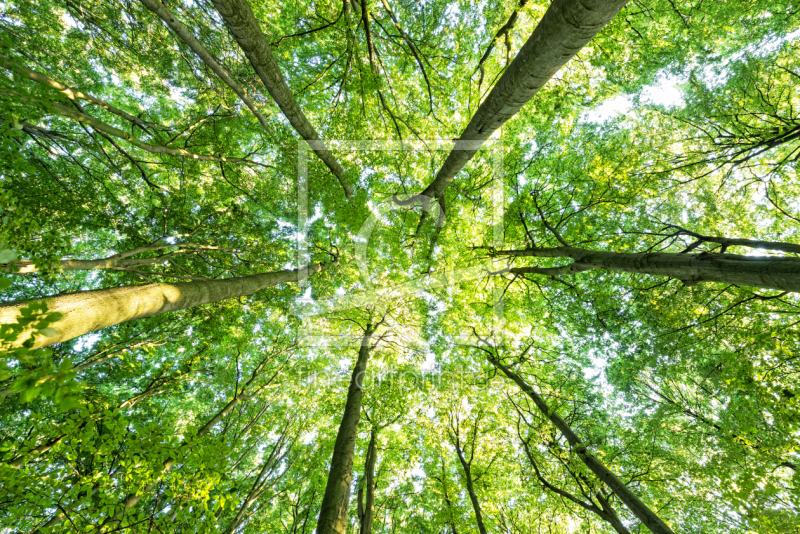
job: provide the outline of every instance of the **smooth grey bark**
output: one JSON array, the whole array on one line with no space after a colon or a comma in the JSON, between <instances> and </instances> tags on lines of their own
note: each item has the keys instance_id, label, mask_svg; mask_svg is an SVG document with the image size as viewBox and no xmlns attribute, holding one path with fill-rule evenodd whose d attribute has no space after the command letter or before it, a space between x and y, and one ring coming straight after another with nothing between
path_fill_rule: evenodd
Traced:
<instances>
[{"instance_id":1,"label":"smooth grey bark","mask_svg":"<svg viewBox=\"0 0 800 534\"><path fill-rule=\"evenodd\" d=\"M66 341L97 330L132 320L252 294L264 288L284 283L298 281L307 270L309 276L323 269L325 264L319 263L297 270L286 270L228 279L174 283L159 283L137 286L129 286L66 294L44 299L50 312L60 312L63 317L49 326L56 331L51 335L37 335L33 342L32 349ZM30 303L41 299L29 299L0 306L0 324L14 324L21 315L21 309ZM26 339L24 335L11 343L11 347L20 347Z\"/></svg>"},{"instance_id":2,"label":"smooth grey bark","mask_svg":"<svg viewBox=\"0 0 800 534\"><path fill-rule=\"evenodd\" d=\"M683 281L687 286L707 282L715 282L800 293L800 258L769 256L750 256L721 253L623 253L587 250L581 248L564 246L548 248L531 248L520 250L497 251L496 255L514 257L571 258L573 263L565 266L548 268L530 267L516 267L504 271L516 274L567 274L594 269L599 269L670 277Z\"/></svg>"},{"instance_id":3,"label":"smooth grey bark","mask_svg":"<svg viewBox=\"0 0 800 534\"><path fill-rule=\"evenodd\" d=\"M363 395L362 387L370 352L369 342L377 326L369 324L364 334L349 385L346 403L334 446L329 473L322 501L316 530L316 534L342 534L346 533L352 476L355 445L361 413L361 403Z\"/></svg>"},{"instance_id":4,"label":"smooth grey bark","mask_svg":"<svg viewBox=\"0 0 800 534\"><path fill-rule=\"evenodd\" d=\"M435 199L439 198L456 175L491 135L513 116L626 5L628 0L554 0L533 32L456 141L471 142L468 150L461 150L458 146L450 153L431 184L422 191L421 195Z\"/></svg>"},{"instance_id":5,"label":"smooth grey bark","mask_svg":"<svg viewBox=\"0 0 800 534\"><path fill-rule=\"evenodd\" d=\"M332 172L340 183L348 200L352 199L351 188L345 184L344 171L337 159L328 151L316 130L305 115L291 90L288 86L273 55L271 47L267 41L257 21L247 0L212 0L225 25L233 36L270 94L292 126L305 141L310 141L311 148Z\"/></svg>"},{"instance_id":6,"label":"smooth grey bark","mask_svg":"<svg viewBox=\"0 0 800 534\"><path fill-rule=\"evenodd\" d=\"M693 237L697 240L685 250L682 252L689 252L704 243L715 243L721 245L719 252L725 252L728 247L737 246L742 247L781 251L789 253L800 254L800 245L792 243L758 240L739 238L731 238L715 236L709 236L696 233L674 225L668 225L678 230L672 235L684 235Z\"/></svg>"},{"instance_id":7,"label":"smooth grey bark","mask_svg":"<svg viewBox=\"0 0 800 534\"><path fill-rule=\"evenodd\" d=\"M140 0L146 7L161 18L186 45L190 47L201 60L226 84L232 89L240 99L256 117L263 128L269 132L271 130L264 116L256 107L253 101L242 87L234 80L228 74L217 61L183 23L158 0Z\"/></svg>"},{"instance_id":8,"label":"smooth grey bark","mask_svg":"<svg viewBox=\"0 0 800 534\"><path fill-rule=\"evenodd\" d=\"M372 534L372 527L374 518L375 482L375 467L377 456L377 430L373 427L370 433L370 439L365 460L363 484L358 490L358 498L359 534ZM362 502L362 495L366 493L366 500Z\"/></svg>"},{"instance_id":9,"label":"smooth grey bark","mask_svg":"<svg viewBox=\"0 0 800 534\"><path fill-rule=\"evenodd\" d=\"M675 534L662 519L646 505L610 470L601 462L590 453L585 445L566 422L552 410L531 386L521 377L494 358L490 357L489 362L517 384L523 392L529 396L542 414L560 431L569 444L572 450L594 474L612 490L633 514L654 534Z\"/></svg>"},{"instance_id":10,"label":"smooth grey bark","mask_svg":"<svg viewBox=\"0 0 800 534\"><path fill-rule=\"evenodd\" d=\"M110 257L106 258L87 260L59 260L59 270L66 271L108 269L126 270L136 267L157 264L167 260L160 258L146 258L142 259L120 258ZM4 270L8 270L9 274L23 275L40 272L40 270L33 262L26 260L22 260L12 263L16 270L10 270L11 264L6 264L0 265Z\"/></svg>"}]
</instances>

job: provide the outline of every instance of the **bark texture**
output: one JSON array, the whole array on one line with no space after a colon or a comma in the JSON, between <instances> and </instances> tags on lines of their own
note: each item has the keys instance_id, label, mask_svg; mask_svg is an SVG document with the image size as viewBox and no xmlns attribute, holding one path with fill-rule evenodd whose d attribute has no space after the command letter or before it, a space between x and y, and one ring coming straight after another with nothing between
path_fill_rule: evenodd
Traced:
<instances>
[{"instance_id":1,"label":"bark texture","mask_svg":"<svg viewBox=\"0 0 800 534\"><path fill-rule=\"evenodd\" d=\"M132 320L252 294L264 288L288 282L296 282L302 275L302 269L259 274L223 280L214 280L179 283L157 283L139 286L129 286L66 294L45 299L49 312L60 312L63 318L49 325L58 332L51 336L36 336L32 349L66 341L97 330ZM21 314L20 310L32 301L26 300L0 306L0 324L13 324ZM322 270L324 264L315 264L306 268L310 275ZM18 347L26 340L22 337L11 343L13 347Z\"/></svg>"},{"instance_id":2,"label":"bark texture","mask_svg":"<svg viewBox=\"0 0 800 534\"><path fill-rule=\"evenodd\" d=\"M352 196L350 187L346 185L344 178L344 170L331 152L327 150L316 130L305 115L291 90L288 86L273 55L271 47L267 41L257 21L247 0L213 0L214 5L220 16L269 92L293 128L307 141L312 141L311 147L318 156L338 179L344 190L346 198L350 200Z\"/></svg>"},{"instance_id":3,"label":"bark texture","mask_svg":"<svg viewBox=\"0 0 800 534\"><path fill-rule=\"evenodd\" d=\"M376 328L368 324L359 352L350 382L345 408L334 446L329 474L320 509L316 534L344 534L347 529L347 519L351 489L355 444L361 412L361 403L363 395L362 386L370 352L369 342Z\"/></svg>"},{"instance_id":4,"label":"bark texture","mask_svg":"<svg viewBox=\"0 0 800 534\"><path fill-rule=\"evenodd\" d=\"M800 258L765 256L749 256L721 253L621 253L589 250L573 247L553 247L549 248L535 248L513 251L499 251L498 255L517 257L560 257L573 259L574 263L566 266L554 268L522 267L511 268L508 272L519 274L531 273L538 274L566 274L593 269L599 269L671 277L690 285L706 282L715 282L791 292L800 292Z\"/></svg>"},{"instance_id":5,"label":"bark texture","mask_svg":"<svg viewBox=\"0 0 800 534\"><path fill-rule=\"evenodd\" d=\"M61 260L58 265L62 271L93 270L101 269L124 270L131 269L137 267L158 264L167 261L161 258L145 258L141 259L109 257L109 258L86 260ZM10 274L20 275L40 272L40 270L33 262L26 260L18 261L13 264L17 270L12 271L9 268ZM11 265L3 263L0 267L8 269Z\"/></svg>"},{"instance_id":6,"label":"bark texture","mask_svg":"<svg viewBox=\"0 0 800 534\"><path fill-rule=\"evenodd\" d=\"M585 445L566 422L552 410L531 386L521 377L497 360L490 358L489 362L501 371L518 385L523 392L529 396L542 414L562 433L572 449L589 469L614 492L632 513L654 534L675 534L662 519L646 505L610 470L601 462L590 453Z\"/></svg>"},{"instance_id":7,"label":"bark texture","mask_svg":"<svg viewBox=\"0 0 800 534\"><path fill-rule=\"evenodd\" d=\"M233 250L212 246L206 246L189 243L165 244L157 244L153 243L115 254L106 258L83 260L61 260L58 267L63 271L107 269L118 270L130 270L136 267L166 263L173 257L201 251L228 251ZM12 263L0 264L0 268L10 274L21 275L40 272L39 268L30 260L21 260ZM159 251L170 248L177 249L155 257L145 258L132 258L132 256L147 252Z\"/></svg>"},{"instance_id":8,"label":"bark texture","mask_svg":"<svg viewBox=\"0 0 800 534\"><path fill-rule=\"evenodd\" d=\"M475 114L457 141L471 142L467 150L461 150L458 146L450 153L431 184L423 190L422 195L432 198L439 198L456 175L490 136L518 111L625 6L628 0L554 0L531 35Z\"/></svg>"}]
</instances>

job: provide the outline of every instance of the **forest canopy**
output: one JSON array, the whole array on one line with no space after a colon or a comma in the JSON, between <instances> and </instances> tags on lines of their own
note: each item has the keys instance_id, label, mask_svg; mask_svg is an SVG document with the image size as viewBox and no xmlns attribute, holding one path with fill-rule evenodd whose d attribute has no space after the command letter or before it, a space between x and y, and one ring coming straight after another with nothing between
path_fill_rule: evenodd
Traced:
<instances>
[{"instance_id":1,"label":"forest canopy","mask_svg":"<svg viewBox=\"0 0 800 534\"><path fill-rule=\"evenodd\" d=\"M782 534L800 531L800 183L800 6L795 0L704 1L700 0L324 0L284 3L255 0L6 0L0 8L0 533L233 533Z\"/></svg>"}]
</instances>

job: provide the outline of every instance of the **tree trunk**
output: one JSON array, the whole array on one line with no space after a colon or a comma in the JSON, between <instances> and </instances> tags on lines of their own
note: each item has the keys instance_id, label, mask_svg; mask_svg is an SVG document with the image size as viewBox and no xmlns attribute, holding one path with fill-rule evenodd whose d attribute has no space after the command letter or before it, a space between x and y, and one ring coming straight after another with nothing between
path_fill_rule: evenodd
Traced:
<instances>
[{"instance_id":1,"label":"tree trunk","mask_svg":"<svg viewBox=\"0 0 800 534\"><path fill-rule=\"evenodd\" d=\"M256 108L255 104L242 87L228 75L218 62L198 40L194 37L189 29L184 25L158 0L140 0L146 7L161 18L185 44L189 46L206 65L229 86L256 117L266 132L270 133L271 129L262 113Z\"/></svg>"},{"instance_id":2,"label":"tree trunk","mask_svg":"<svg viewBox=\"0 0 800 534\"><path fill-rule=\"evenodd\" d=\"M156 264L165 262L167 259L155 258L146 258L142 259L110 257L106 258L87 260L60 260L59 263L60 270L65 271L108 269L124 270L136 267ZM40 270L32 261L26 260L21 260L10 264L6 264L0 265L0 268L8 269L10 274L20 275L40 272ZM9 271L12 264L17 270Z\"/></svg>"},{"instance_id":3,"label":"tree trunk","mask_svg":"<svg viewBox=\"0 0 800 534\"><path fill-rule=\"evenodd\" d=\"M225 25L231 33L248 59L270 94L294 129L307 141L312 141L311 147L339 181L343 188L347 199L352 200L351 189L344 182L344 171L332 153L325 148L324 143L313 126L303 112L285 80L274 57L271 49L255 17L247 0L212 0Z\"/></svg>"},{"instance_id":4,"label":"tree trunk","mask_svg":"<svg viewBox=\"0 0 800 534\"><path fill-rule=\"evenodd\" d=\"M334 446L329 475L321 505L316 534L344 534L347 528L349 503L351 488L355 443L357 435L363 393L362 386L369 357L369 341L376 328L368 324L359 352L358 358L354 367L349 386L345 408Z\"/></svg>"},{"instance_id":5,"label":"tree trunk","mask_svg":"<svg viewBox=\"0 0 800 534\"><path fill-rule=\"evenodd\" d=\"M469 462L467 462L461 449L458 443L456 443L455 448L464 471L467 488L471 503L475 513L476 521L480 534L488 534L484 524L480 505L474 487L473 480L471 474L471 467Z\"/></svg>"},{"instance_id":6,"label":"tree trunk","mask_svg":"<svg viewBox=\"0 0 800 534\"><path fill-rule=\"evenodd\" d=\"M236 249L228 249L214 246L200 245L192 243L158 244L153 243L138 247L104 258L85 260L59 260L59 269L63 271L93 270L102 269L127 270L142 266L161 264L167 263L174 256L190 254L202 251L232 251ZM39 268L31 260L21 260L0 265L1 269L10 274L21 275L40 272ZM177 249L155 257L145 258L133 258L133 256L147 252L163 251L170 248Z\"/></svg>"},{"instance_id":7,"label":"tree trunk","mask_svg":"<svg viewBox=\"0 0 800 534\"><path fill-rule=\"evenodd\" d=\"M51 335L37 335L31 349L66 341L85 334L128 321L252 294L264 288L288 282L297 282L302 274L302 269L259 274L223 280L215 280L178 283L157 283L140 286L130 286L73 293L47 298L48 312L61 312L62 318L49 325L57 331ZM14 302L0 307L0 324L14 324L22 311L34 299ZM324 263L308 266L309 275L324 269ZM20 347L25 340L24 335L11 343L12 348Z\"/></svg>"},{"instance_id":8,"label":"tree trunk","mask_svg":"<svg viewBox=\"0 0 800 534\"><path fill-rule=\"evenodd\" d=\"M366 499L359 513L360 527L359 534L371 534L374 515L375 479L375 467L377 456L376 436L377 432L374 427L371 432L366 458L365 460L364 477L366 488Z\"/></svg>"},{"instance_id":9,"label":"tree trunk","mask_svg":"<svg viewBox=\"0 0 800 534\"><path fill-rule=\"evenodd\" d=\"M662 519L646 505L611 471L588 451L584 443L580 440L567 423L551 410L541 397L518 375L495 359L489 358L490 363L500 370L509 378L516 382L522 391L530 397L544 416L548 418L567 440L572 449L592 472L613 491L635 516L654 534L674 534Z\"/></svg>"},{"instance_id":10,"label":"tree trunk","mask_svg":"<svg viewBox=\"0 0 800 534\"><path fill-rule=\"evenodd\" d=\"M469 142L451 151L432 183L422 191L422 195L432 198L439 198L456 175L489 137L517 112L624 7L628 0L553 0L542 19L477 111L457 141Z\"/></svg>"},{"instance_id":11,"label":"tree trunk","mask_svg":"<svg viewBox=\"0 0 800 534\"><path fill-rule=\"evenodd\" d=\"M558 257L571 258L575 263L563 267L553 268L521 267L509 269L511 273L565 274L593 269L599 269L669 277L684 281L688 286L706 282L716 282L792 292L800 292L800 258L769 256L749 256L721 253L621 253L589 250L573 247L554 247L550 248L534 248L516 251L499 251L498 255L518 257L526 256L539 257Z\"/></svg>"}]
</instances>

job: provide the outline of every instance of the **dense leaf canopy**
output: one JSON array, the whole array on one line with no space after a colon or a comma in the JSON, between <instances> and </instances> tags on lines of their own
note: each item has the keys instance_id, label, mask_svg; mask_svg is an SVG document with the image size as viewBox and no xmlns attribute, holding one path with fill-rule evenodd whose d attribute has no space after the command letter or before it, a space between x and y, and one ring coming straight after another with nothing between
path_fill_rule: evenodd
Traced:
<instances>
[{"instance_id":1,"label":"dense leaf canopy","mask_svg":"<svg viewBox=\"0 0 800 534\"><path fill-rule=\"evenodd\" d=\"M258 0L12 0L0 2L0 331L0 532L109 532L375 533L787 533L800 531L800 293L800 4L793 0L505 0L321 0L283 3Z\"/></svg>"}]
</instances>

